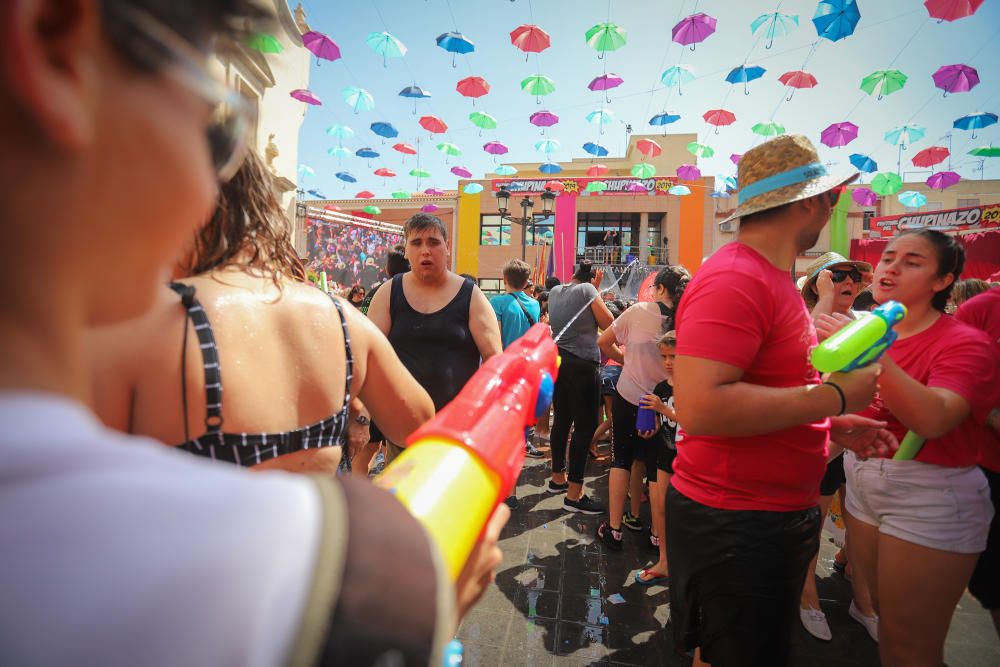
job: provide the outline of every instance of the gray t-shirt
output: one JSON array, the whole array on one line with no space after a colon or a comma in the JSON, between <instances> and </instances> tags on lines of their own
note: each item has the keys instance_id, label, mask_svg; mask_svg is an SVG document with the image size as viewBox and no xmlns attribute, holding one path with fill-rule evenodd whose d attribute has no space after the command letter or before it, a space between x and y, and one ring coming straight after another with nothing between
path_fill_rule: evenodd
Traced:
<instances>
[{"instance_id":1,"label":"gray t-shirt","mask_svg":"<svg viewBox=\"0 0 1000 667\"><path fill-rule=\"evenodd\" d=\"M549 308L550 326L554 336L558 336L577 313L584 310L569 327L557 342L558 347L580 358L600 363L600 354L597 342L597 323L589 304L595 298L600 298L597 290L590 282L555 286L549 293Z\"/></svg>"}]
</instances>

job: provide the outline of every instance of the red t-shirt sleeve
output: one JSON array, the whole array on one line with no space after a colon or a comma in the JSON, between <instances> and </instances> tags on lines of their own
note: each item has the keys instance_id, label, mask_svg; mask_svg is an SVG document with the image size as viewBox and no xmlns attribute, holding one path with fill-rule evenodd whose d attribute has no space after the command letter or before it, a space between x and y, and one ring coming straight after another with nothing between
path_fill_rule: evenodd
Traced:
<instances>
[{"instance_id":1,"label":"red t-shirt sleeve","mask_svg":"<svg viewBox=\"0 0 1000 667\"><path fill-rule=\"evenodd\" d=\"M963 397L972 406L974 413L992 403L996 385L1000 380L997 376L997 347L982 331L972 329L966 325L956 326L946 341L942 341L943 345L942 353L936 357L929 374L927 386L950 390Z\"/></svg>"},{"instance_id":2,"label":"red t-shirt sleeve","mask_svg":"<svg viewBox=\"0 0 1000 667\"><path fill-rule=\"evenodd\" d=\"M677 329L677 354L722 362L744 369L750 367L767 335L773 309L773 298L766 285L755 277L743 274L744 279L737 284L723 272L711 274L685 293L678 316Z\"/></svg>"}]
</instances>

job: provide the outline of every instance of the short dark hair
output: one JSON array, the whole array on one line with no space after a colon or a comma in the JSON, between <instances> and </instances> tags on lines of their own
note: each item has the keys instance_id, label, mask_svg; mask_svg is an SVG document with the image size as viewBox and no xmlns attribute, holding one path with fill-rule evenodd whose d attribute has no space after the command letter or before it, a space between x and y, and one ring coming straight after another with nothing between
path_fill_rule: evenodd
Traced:
<instances>
[{"instance_id":1,"label":"short dark hair","mask_svg":"<svg viewBox=\"0 0 1000 667\"><path fill-rule=\"evenodd\" d=\"M438 230L445 241L448 240L447 228L441 219L431 214L422 212L414 215L409 218L404 225L404 236L407 240L412 232L421 232L428 229L434 229Z\"/></svg>"},{"instance_id":2,"label":"short dark hair","mask_svg":"<svg viewBox=\"0 0 1000 667\"><path fill-rule=\"evenodd\" d=\"M858 311L871 311L874 307L878 305L874 298L871 289L863 289L856 297L852 305L852 309Z\"/></svg>"},{"instance_id":3,"label":"short dark hair","mask_svg":"<svg viewBox=\"0 0 1000 667\"><path fill-rule=\"evenodd\" d=\"M585 259L580 261L577 269L573 276L573 278L582 282L588 282L593 279L592 262Z\"/></svg>"},{"instance_id":4,"label":"short dark hair","mask_svg":"<svg viewBox=\"0 0 1000 667\"><path fill-rule=\"evenodd\" d=\"M665 333L657 340L657 345L667 346L666 347L676 348L677 341L676 332L674 329Z\"/></svg>"},{"instance_id":5,"label":"short dark hair","mask_svg":"<svg viewBox=\"0 0 1000 667\"><path fill-rule=\"evenodd\" d=\"M948 301L955 283L959 278L964 269L965 257L964 247L955 237L933 229L918 229L903 231L897 238L909 235L918 235L927 240L934 248L937 260L937 277L943 277L949 275L953 275L953 281L943 290L934 294L931 303L932 307L941 312L945 312Z\"/></svg>"},{"instance_id":6,"label":"short dark hair","mask_svg":"<svg viewBox=\"0 0 1000 667\"><path fill-rule=\"evenodd\" d=\"M411 268L409 262L405 256L405 246L401 244L397 244L388 252L386 262L386 272L389 277L408 272Z\"/></svg>"},{"instance_id":7,"label":"short dark hair","mask_svg":"<svg viewBox=\"0 0 1000 667\"><path fill-rule=\"evenodd\" d=\"M546 290L550 290L557 286L561 284L561 282L559 278L555 276L550 276L545 279L544 285Z\"/></svg>"},{"instance_id":8,"label":"short dark hair","mask_svg":"<svg viewBox=\"0 0 1000 667\"><path fill-rule=\"evenodd\" d=\"M517 258L514 258L507 261L502 268L502 273L504 280L508 283L510 287L516 290L521 290L528 286L531 268L527 263Z\"/></svg>"}]
</instances>

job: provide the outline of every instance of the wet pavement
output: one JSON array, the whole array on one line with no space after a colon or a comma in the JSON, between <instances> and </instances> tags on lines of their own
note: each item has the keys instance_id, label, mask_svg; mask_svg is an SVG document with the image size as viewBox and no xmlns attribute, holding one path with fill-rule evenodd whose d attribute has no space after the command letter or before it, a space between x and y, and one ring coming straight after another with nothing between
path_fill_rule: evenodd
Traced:
<instances>
[{"instance_id":1,"label":"wet pavement","mask_svg":"<svg viewBox=\"0 0 1000 667\"><path fill-rule=\"evenodd\" d=\"M621 552L611 552L598 541L594 533L602 517L567 513L562 508L563 494L547 491L549 460L527 460L516 491L519 503L501 537L504 560L496 582L462 624L459 633L465 652L464 665L479 667L499 665L691 665L690 659L676 654L666 623L669 615L669 589L663 586L643 587L632 581L635 571L656 561L656 551L644 545L644 534L625 530L625 545ZM824 533L818 569L818 591L833 634L832 642L817 641L799 626L793 648L795 665L850 667L879 665L877 647L862 626L849 617L850 583L832 568L835 547ZM955 614L946 646L946 663L951 667L1000 666L1000 644L988 615L972 597L964 595ZM607 462L588 462L586 493L604 504L607 498ZM648 505L643 505L642 521L648 526Z\"/></svg>"}]
</instances>

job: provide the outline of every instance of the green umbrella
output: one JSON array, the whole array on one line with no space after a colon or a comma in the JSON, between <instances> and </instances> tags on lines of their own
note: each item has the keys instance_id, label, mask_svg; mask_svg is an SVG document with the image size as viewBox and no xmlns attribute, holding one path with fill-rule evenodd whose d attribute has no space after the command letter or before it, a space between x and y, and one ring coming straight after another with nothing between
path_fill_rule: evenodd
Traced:
<instances>
[{"instance_id":1,"label":"green umbrella","mask_svg":"<svg viewBox=\"0 0 1000 667\"><path fill-rule=\"evenodd\" d=\"M586 43L592 48L602 54L601 58L606 51L613 51L625 45L627 40L627 33L625 29L613 23L600 23L589 29L585 34Z\"/></svg>"},{"instance_id":2,"label":"green umbrella","mask_svg":"<svg viewBox=\"0 0 1000 667\"><path fill-rule=\"evenodd\" d=\"M536 103L541 103L540 97L554 92L555 88L555 84L549 77L540 75L530 76L521 81L521 86L522 90L527 93L536 96Z\"/></svg>"},{"instance_id":3,"label":"green umbrella","mask_svg":"<svg viewBox=\"0 0 1000 667\"><path fill-rule=\"evenodd\" d=\"M714 154L714 149L707 145L696 142L692 142L687 145L687 150L692 154L698 157L711 158Z\"/></svg>"},{"instance_id":4,"label":"green umbrella","mask_svg":"<svg viewBox=\"0 0 1000 667\"><path fill-rule=\"evenodd\" d=\"M462 154L462 152L459 147L451 143L445 142L437 145L436 148L443 153L448 156L458 156Z\"/></svg>"},{"instance_id":5,"label":"green umbrella","mask_svg":"<svg viewBox=\"0 0 1000 667\"><path fill-rule=\"evenodd\" d=\"M409 175L414 177L421 178L428 178L432 175L428 171L421 168L415 168L409 171Z\"/></svg>"},{"instance_id":6,"label":"green umbrella","mask_svg":"<svg viewBox=\"0 0 1000 667\"><path fill-rule=\"evenodd\" d=\"M759 122L752 127L752 132L762 136L777 136L785 133L785 128L780 124L773 122Z\"/></svg>"},{"instance_id":7,"label":"green umbrella","mask_svg":"<svg viewBox=\"0 0 1000 667\"><path fill-rule=\"evenodd\" d=\"M378 215L382 212L380 208L376 206L372 205L368 205L363 208L363 212L373 215Z\"/></svg>"},{"instance_id":8,"label":"green umbrella","mask_svg":"<svg viewBox=\"0 0 1000 667\"><path fill-rule=\"evenodd\" d=\"M638 163L633 166L630 173L635 177L644 179L653 177L656 172L656 168L651 164L642 162L644 163Z\"/></svg>"},{"instance_id":9,"label":"green umbrella","mask_svg":"<svg viewBox=\"0 0 1000 667\"><path fill-rule=\"evenodd\" d=\"M497 122L496 118L486 113L478 111L470 113L469 117L470 121L477 127L482 129L491 130L497 128Z\"/></svg>"},{"instance_id":10,"label":"green umbrella","mask_svg":"<svg viewBox=\"0 0 1000 667\"><path fill-rule=\"evenodd\" d=\"M871 182L870 187L876 194L883 196L887 196L895 194L901 189L903 182L898 174L890 172L883 172L877 174Z\"/></svg>"},{"instance_id":11,"label":"green umbrella","mask_svg":"<svg viewBox=\"0 0 1000 667\"><path fill-rule=\"evenodd\" d=\"M898 70L879 70L865 77L862 81L860 86L861 90L871 95L878 89L878 95L877 99L881 100L884 97L903 88L907 80L907 76Z\"/></svg>"},{"instance_id":12,"label":"green umbrella","mask_svg":"<svg viewBox=\"0 0 1000 667\"><path fill-rule=\"evenodd\" d=\"M608 187L607 183L600 181L593 181L588 183L586 187L586 192L601 192L607 189Z\"/></svg>"},{"instance_id":13,"label":"green umbrella","mask_svg":"<svg viewBox=\"0 0 1000 667\"><path fill-rule=\"evenodd\" d=\"M1000 147L995 147L991 145L989 146L985 146L974 148L968 154L980 157L1000 157Z\"/></svg>"},{"instance_id":14,"label":"green umbrella","mask_svg":"<svg viewBox=\"0 0 1000 667\"><path fill-rule=\"evenodd\" d=\"M392 198L397 199L407 199L411 198L411 193L404 191L397 191L391 193Z\"/></svg>"},{"instance_id":15,"label":"green umbrella","mask_svg":"<svg viewBox=\"0 0 1000 667\"><path fill-rule=\"evenodd\" d=\"M260 32L250 36L247 43L250 47L262 53L281 53L284 49L275 36L265 32Z\"/></svg>"}]
</instances>

